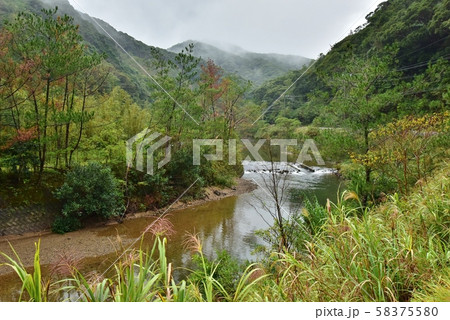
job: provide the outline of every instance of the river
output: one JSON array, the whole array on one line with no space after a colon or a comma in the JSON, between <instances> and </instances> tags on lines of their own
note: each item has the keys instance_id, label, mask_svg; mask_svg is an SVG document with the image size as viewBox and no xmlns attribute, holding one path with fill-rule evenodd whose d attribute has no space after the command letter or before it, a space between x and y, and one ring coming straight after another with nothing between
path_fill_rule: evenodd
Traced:
<instances>
[{"instance_id":1,"label":"river","mask_svg":"<svg viewBox=\"0 0 450 320\"><path fill-rule=\"evenodd\" d=\"M182 247L187 232L197 233L202 241L205 255L212 258L218 250L226 250L241 261L258 259L252 253L256 246L263 244L253 231L269 227L265 221L270 221L270 216L263 208L262 202L270 203L267 191L264 187L264 179L268 178L268 163L260 162L244 162L245 173L242 178L252 181L260 186L252 192L205 203L194 207L171 211L168 217L172 224L175 232L169 239L168 248L168 260L177 268L179 276L183 274L183 270L192 266L191 254ZM50 234L11 241L25 265L31 265L34 249L34 242L41 238L43 273L48 275L49 265L64 252L70 255L80 257L80 269L84 272L95 271L101 273L114 261L121 246L126 247L132 244L141 234L147 225L154 221L154 216L126 220L121 224L74 232L63 235ZM323 204L329 199L335 202L340 181L330 168L315 168L315 173L304 170L295 170L289 168L290 173L285 176L290 187L315 196ZM21 286L17 276L2 266L0 272L0 301L17 301ZM297 203L288 199L284 205L286 212L295 210ZM5 241L0 246L0 251L11 253ZM148 235L148 241L144 241L144 245L148 245L152 241Z\"/></svg>"}]
</instances>

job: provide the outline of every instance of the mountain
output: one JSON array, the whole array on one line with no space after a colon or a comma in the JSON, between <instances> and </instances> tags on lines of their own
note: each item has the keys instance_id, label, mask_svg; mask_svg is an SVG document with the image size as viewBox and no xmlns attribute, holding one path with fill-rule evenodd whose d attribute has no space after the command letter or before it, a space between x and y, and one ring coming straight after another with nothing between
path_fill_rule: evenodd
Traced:
<instances>
[{"instance_id":1,"label":"mountain","mask_svg":"<svg viewBox=\"0 0 450 320\"><path fill-rule=\"evenodd\" d=\"M312 103L310 97L314 92L321 91L329 96L333 93L324 80L331 75L341 72L351 57L366 57L369 52L385 53L392 48L398 48L397 53L394 58L394 68L402 74L402 79L407 87L417 76L423 76L428 89L416 95L434 94L434 98L447 95L448 86L445 75L449 72L448 67L441 70L440 81L428 79L425 71L430 64L434 64L440 59L444 61L450 60L450 0L389 0L380 4L374 12L369 13L366 17L367 23L333 46L329 52L318 59L315 64L292 88L280 102L270 110L266 118L271 122L279 114L299 119L303 123L308 124L321 112L320 108L326 106L326 102L319 106ZM267 102L269 105L279 97L289 85L293 83L306 69L291 72L269 81L252 93L257 103Z\"/></svg>"},{"instance_id":2,"label":"mountain","mask_svg":"<svg viewBox=\"0 0 450 320\"><path fill-rule=\"evenodd\" d=\"M137 100L142 101L148 100L151 91L148 78L136 64L133 60L134 59L144 67L151 70L152 57L150 53L152 46L146 44L123 32L117 30L106 22L102 20L77 11L67 0L0 0L0 28L5 19L13 19L16 14L22 11L29 11L37 13L43 8L51 9L57 6L59 15L66 14L74 18L74 23L79 25L79 31L85 42L93 49L106 55L106 61L112 65L112 76L116 79L117 85L119 85ZM187 41L176 45L167 50L157 48L163 57L170 57L179 52L190 43L194 43L194 55L205 59L200 63L205 63L206 59L212 59L227 72L236 74L244 79L252 81L255 88L268 80L278 77L289 71L296 70L312 60L303 57L275 54L263 54L248 52L236 47L228 50L223 50L213 46L196 41ZM128 56L105 32L105 31L121 45L132 57Z\"/></svg>"},{"instance_id":3,"label":"mountain","mask_svg":"<svg viewBox=\"0 0 450 320\"><path fill-rule=\"evenodd\" d=\"M79 25L79 31L85 42L94 50L106 54L106 61L112 66L111 70L112 76L116 80L116 84L121 86L125 90L137 101L147 101L151 90L148 84L149 79L136 64L102 29L109 33L136 61L146 68L151 68L151 64L152 58L150 52L151 46L137 40L125 33L118 31L101 19L94 18L78 11L66 0L0 0L0 28L5 19L13 19L16 14L22 11L28 11L38 13L43 8L51 9L57 6L59 15L66 14L74 18L74 23ZM173 56L174 54L163 49L158 48L163 56Z\"/></svg>"},{"instance_id":4,"label":"mountain","mask_svg":"<svg viewBox=\"0 0 450 320\"><path fill-rule=\"evenodd\" d=\"M186 47L190 43L194 43L193 55L204 60L210 59L223 68L226 72L233 73L247 80L253 81L254 87L257 87L269 80L280 76L290 71L299 69L303 66L311 62L312 60L301 56L274 54L256 53L246 51L238 47L230 47L226 49L222 49L212 45L197 41L190 40L174 45L166 50L177 53Z\"/></svg>"}]
</instances>

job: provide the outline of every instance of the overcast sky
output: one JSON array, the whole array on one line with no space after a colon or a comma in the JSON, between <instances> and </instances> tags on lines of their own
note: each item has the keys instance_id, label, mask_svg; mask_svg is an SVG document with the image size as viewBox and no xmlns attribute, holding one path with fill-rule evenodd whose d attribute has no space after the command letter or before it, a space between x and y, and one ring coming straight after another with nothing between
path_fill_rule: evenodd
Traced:
<instances>
[{"instance_id":1,"label":"overcast sky","mask_svg":"<svg viewBox=\"0 0 450 320\"><path fill-rule=\"evenodd\" d=\"M185 0L69 0L76 9L106 21L114 27L150 45L166 48L186 40L199 40L214 44L236 45L248 51L292 54L315 58L321 53L326 53L331 46L357 27L365 22L365 16L376 9L383 0Z\"/></svg>"}]
</instances>

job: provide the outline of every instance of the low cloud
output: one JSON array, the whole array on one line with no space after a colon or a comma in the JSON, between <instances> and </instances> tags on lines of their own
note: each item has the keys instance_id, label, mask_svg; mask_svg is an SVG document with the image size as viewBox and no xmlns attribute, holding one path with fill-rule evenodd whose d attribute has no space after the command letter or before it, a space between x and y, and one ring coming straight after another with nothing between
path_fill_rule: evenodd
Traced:
<instances>
[{"instance_id":1,"label":"low cloud","mask_svg":"<svg viewBox=\"0 0 450 320\"><path fill-rule=\"evenodd\" d=\"M338 41L365 21L364 16L374 10L382 0L318 0L284 0L280 1L266 0L196 0L192 1L172 0L133 0L129 1L115 0L69 0L76 9L81 10L78 4L90 15L103 19L119 30L123 31L148 44L166 48L188 39L234 45L249 51L278 53L299 55L315 58L321 53L327 52L334 43Z\"/></svg>"}]
</instances>

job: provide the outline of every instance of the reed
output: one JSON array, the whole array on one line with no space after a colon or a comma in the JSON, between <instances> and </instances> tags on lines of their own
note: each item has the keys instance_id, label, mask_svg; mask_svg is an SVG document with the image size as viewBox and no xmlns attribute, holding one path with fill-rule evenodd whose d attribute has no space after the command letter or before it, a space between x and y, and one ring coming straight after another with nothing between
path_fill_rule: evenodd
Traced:
<instances>
[{"instance_id":1,"label":"reed","mask_svg":"<svg viewBox=\"0 0 450 320\"><path fill-rule=\"evenodd\" d=\"M265 283L271 290L262 287L257 290L268 292L268 300L289 301L410 301L416 298L432 300L434 291L439 298L449 291L444 288L448 283L448 271L450 260L448 241L450 217L449 192L449 168L436 172L435 178L426 185L418 187L415 193L402 198L395 194L380 206L370 209L362 207L356 194L347 192L333 205L327 220L322 227L320 234L304 242L304 252L278 252L265 269L273 271L272 281Z\"/></svg>"},{"instance_id":2,"label":"reed","mask_svg":"<svg viewBox=\"0 0 450 320\"><path fill-rule=\"evenodd\" d=\"M29 273L26 269L17 253L10 244L11 249L14 253L15 259L0 251L0 253L8 262L0 264L0 266L4 265L12 268L19 278L22 283L22 287L20 296L19 301L23 301L23 293L27 293L29 297L29 301L40 302L47 301L50 284L49 282L43 282L41 270L40 259L40 240L35 245L35 253L34 258L33 273Z\"/></svg>"}]
</instances>

